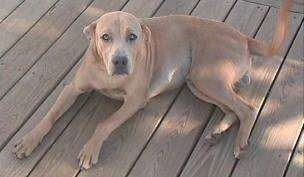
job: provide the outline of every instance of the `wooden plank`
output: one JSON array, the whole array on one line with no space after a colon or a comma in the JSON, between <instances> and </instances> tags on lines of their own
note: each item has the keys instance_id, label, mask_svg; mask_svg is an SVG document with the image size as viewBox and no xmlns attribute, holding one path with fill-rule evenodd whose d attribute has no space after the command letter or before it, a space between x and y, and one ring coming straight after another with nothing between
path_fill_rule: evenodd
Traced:
<instances>
[{"instance_id":1,"label":"wooden plank","mask_svg":"<svg viewBox=\"0 0 304 177\"><path fill-rule=\"evenodd\" d=\"M48 49L74 21L88 6L93 0L81 0L71 1L63 0L58 2L52 11L52 13L48 13L15 45L1 58L0 65L0 98L30 69L33 65Z\"/></svg>"},{"instance_id":2,"label":"wooden plank","mask_svg":"<svg viewBox=\"0 0 304 177\"><path fill-rule=\"evenodd\" d=\"M0 23L11 13L22 3L26 0L0 0Z\"/></svg>"},{"instance_id":3,"label":"wooden plank","mask_svg":"<svg viewBox=\"0 0 304 177\"><path fill-rule=\"evenodd\" d=\"M283 0L245 0L247 1L255 3L258 3L266 5L275 7L279 8L281 5ZM297 12L304 13L304 1L302 0L294 0L294 5L292 9L292 11Z\"/></svg>"},{"instance_id":4,"label":"wooden plank","mask_svg":"<svg viewBox=\"0 0 304 177\"><path fill-rule=\"evenodd\" d=\"M237 165L233 173L232 177L241 177L245 176L250 177L256 177L260 176L267 177L283 177L284 172L296 143L301 131L304 122L303 118L304 98L303 91L304 85L303 81L304 71L304 58L303 51L298 50L304 48L303 41L303 35L304 25L302 25L302 29L293 46L296 49L289 52L300 52L301 53L292 54L288 56L280 72L268 97L251 135L251 145L249 149L249 153L246 158L240 160ZM291 57L293 56L301 56L299 57Z\"/></svg>"},{"instance_id":5,"label":"wooden plank","mask_svg":"<svg viewBox=\"0 0 304 177\"><path fill-rule=\"evenodd\" d=\"M60 0L33 0L29 1L26 1L19 6L12 14L1 23L0 24L0 56L2 56L17 40L37 22L47 11L51 12L50 8L55 6L54 5Z\"/></svg>"},{"instance_id":6,"label":"wooden plank","mask_svg":"<svg viewBox=\"0 0 304 177\"><path fill-rule=\"evenodd\" d=\"M159 9L155 15L156 16L160 16L176 14L185 14L185 12L189 12L190 13L199 1L200 0L186 0L188 1L182 0L166 0Z\"/></svg>"},{"instance_id":7,"label":"wooden plank","mask_svg":"<svg viewBox=\"0 0 304 177\"><path fill-rule=\"evenodd\" d=\"M4 96L0 102L1 122L4 122L0 126L1 131L0 136L0 150L7 141L29 117L56 86L65 75L76 63L84 52L88 44L88 42L82 31L85 26L107 11L118 9L123 6L126 0L116 0L109 2L102 1L95 2L89 7L86 10L65 33L41 58L21 80Z\"/></svg>"},{"instance_id":8,"label":"wooden plank","mask_svg":"<svg viewBox=\"0 0 304 177\"><path fill-rule=\"evenodd\" d=\"M143 111L141 111L112 134L102 148L102 157L94 168L80 175L93 174L100 174L103 176L111 176L116 177L124 176L155 129L175 97L177 90L163 95L152 100ZM95 129L96 125L100 120L106 118L114 111L118 109L118 103L101 96L98 96L98 98L90 101L87 106L83 109L55 144L33 171L30 176L73 176L79 172L78 162L76 158L83 145L90 137ZM76 148L72 150L62 148L63 146L68 147L68 146ZM86 128L80 128L83 124ZM76 135L72 139L70 135ZM65 166L69 163L68 168ZM48 165L48 169L44 167ZM123 10L126 11L125 7Z\"/></svg>"},{"instance_id":9,"label":"wooden plank","mask_svg":"<svg viewBox=\"0 0 304 177\"><path fill-rule=\"evenodd\" d=\"M217 108L215 112L212 116L211 120L200 139L183 173L182 177L189 177L197 175L201 172L207 176L218 177L216 176L228 177L233 167L235 161L236 161L233 155L233 150L237 128L238 127L234 127L231 132L224 135L219 142L210 148L206 146L205 137L211 130L211 128L225 115ZM251 78L252 78L252 82L250 86L240 90L240 93L246 100L250 100L250 103L255 105L259 108L263 101L271 84L281 62L283 58L281 57L276 57L269 59L261 57L254 57L253 62ZM257 35L258 38L269 42L272 38L273 29L276 21L277 13L277 9L271 8L264 21ZM302 14L292 14L291 29L291 34L288 38L283 53L286 53L294 35L297 30L302 19ZM231 19L233 23L237 23L240 19L236 20ZM248 154L252 153L250 150Z\"/></svg>"},{"instance_id":10,"label":"wooden plank","mask_svg":"<svg viewBox=\"0 0 304 177\"><path fill-rule=\"evenodd\" d=\"M224 0L226 1L220 0L200 0L200 1L198 5L193 12L192 15L201 17L202 18L206 18L215 20L219 21L223 21L226 16L233 6L233 4L237 1L235 0Z\"/></svg>"},{"instance_id":11,"label":"wooden plank","mask_svg":"<svg viewBox=\"0 0 304 177\"><path fill-rule=\"evenodd\" d=\"M11 152L15 142L18 140L38 124L41 119L52 106L65 85L71 80L75 73L79 65L79 62L77 65L65 78L56 88L52 93L43 103L31 117L26 123L16 134L4 148L0 153L0 165L1 177L8 177L13 176L24 177L28 175L37 162L41 159L44 154L50 147L58 137L83 105L87 99L89 94L86 94L80 97L72 107L63 116L55 125L52 129L50 133L47 135L38 148L34 151L32 155L25 160L20 160L15 157Z\"/></svg>"},{"instance_id":12,"label":"wooden plank","mask_svg":"<svg viewBox=\"0 0 304 177\"><path fill-rule=\"evenodd\" d=\"M301 138L300 136L299 142L292 157L287 173L285 177L303 177L304 171L304 151L304 134L302 131Z\"/></svg>"},{"instance_id":13,"label":"wooden plank","mask_svg":"<svg viewBox=\"0 0 304 177\"><path fill-rule=\"evenodd\" d=\"M163 0L152 0L148 1L142 0L144 1L140 1L130 0L132 1L128 2L123 10L124 11L134 14L139 17L145 18L146 17L151 17L155 11L161 4Z\"/></svg>"},{"instance_id":14,"label":"wooden plank","mask_svg":"<svg viewBox=\"0 0 304 177\"><path fill-rule=\"evenodd\" d=\"M207 123L210 117L212 108L213 106L195 98L188 90L184 90L173 105L172 109L164 119L159 129L155 134L135 165L129 176L130 177L146 176L153 177L151 176L159 177L178 176L180 171L192 150L203 129ZM237 17L239 23L234 23L234 26L242 30L246 30L250 29L249 33L255 31L255 27L263 18L268 8L264 7L264 11L257 9L255 5L252 8L252 4L246 3L239 1L230 14L233 17ZM241 16L245 19L250 19L252 23L244 23L244 20L239 18L237 14L244 11L248 12ZM207 6L199 6L202 8L197 11L204 11L205 8L210 8ZM218 19L223 19L224 17L219 16ZM227 5L226 8L231 9ZM248 24L251 28L247 28ZM223 5L219 4L217 5L221 6ZM226 17L226 14L222 15Z\"/></svg>"}]
</instances>

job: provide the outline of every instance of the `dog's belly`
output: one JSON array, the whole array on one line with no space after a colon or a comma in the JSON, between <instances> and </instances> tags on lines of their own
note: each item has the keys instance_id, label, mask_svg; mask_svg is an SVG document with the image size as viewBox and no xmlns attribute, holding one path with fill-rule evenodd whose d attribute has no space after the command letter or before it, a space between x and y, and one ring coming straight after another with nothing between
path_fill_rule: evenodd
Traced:
<instances>
[{"instance_id":1,"label":"dog's belly","mask_svg":"<svg viewBox=\"0 0 304 177\"><path fill-rule=\"evenodd\" d=\"M149 90L149 98L155 97L156 96L162 93L182 86L185 82L186 77L189 72L191 63L191 61L188 56L187 58L186 56L183 58L179 58L164 60L168 62L164 63L163 63L162 67L158 67L158 72L155 72L151 81L150 87Z\"/></svg>"}]
</instances>

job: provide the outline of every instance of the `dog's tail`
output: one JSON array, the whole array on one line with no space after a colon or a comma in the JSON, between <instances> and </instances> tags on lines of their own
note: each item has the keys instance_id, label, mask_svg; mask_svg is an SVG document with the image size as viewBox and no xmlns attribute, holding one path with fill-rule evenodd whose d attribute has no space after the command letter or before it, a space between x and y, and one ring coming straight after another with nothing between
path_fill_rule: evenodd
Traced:
<instances>
[{"instance_id":1,"label":"dog's tail","mask_svg":"<svg viewBox=\"0 0 304 177\"><path fill-rule=\"evenodd\" d=\"M289 32L290 24L290 15L289 10L292 6L293 0L285 0L282 5L280 10L279 11L278 18L272 42L270 45L262 41L248 37L248 46L250 53L257 55L266 56L272 56L278 54L282 48L287 37Z\"/></svg>"}]
</instances>

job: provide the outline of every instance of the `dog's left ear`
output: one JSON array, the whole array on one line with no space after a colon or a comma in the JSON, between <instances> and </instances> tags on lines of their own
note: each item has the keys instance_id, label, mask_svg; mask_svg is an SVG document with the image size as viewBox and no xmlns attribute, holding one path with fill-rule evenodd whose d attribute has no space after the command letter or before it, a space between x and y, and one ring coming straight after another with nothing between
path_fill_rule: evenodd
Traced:
<instances>
[{"instance_id":1,"label":"dog's left ear","mask_svg":"<svg viewBox=\"0 0 304 177\"><path fill-rule=\"evenodd\" d=\"M95 32L97 24L97 20L93 22L89 25L87 26L83 29L83 32L89 40L91 40L95 34Z\"/></svg>"}]
</instances>

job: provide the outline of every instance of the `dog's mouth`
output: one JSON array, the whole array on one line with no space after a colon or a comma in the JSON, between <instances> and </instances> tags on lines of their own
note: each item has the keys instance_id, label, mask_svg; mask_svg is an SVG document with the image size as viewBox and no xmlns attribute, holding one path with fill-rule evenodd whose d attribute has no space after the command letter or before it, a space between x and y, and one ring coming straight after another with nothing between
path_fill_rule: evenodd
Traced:
<instances>
[{"instance_id":1,"label":"dog's mouth","mask_svg":"<svg viewBox=\"0 0 304 177\"><path fill-rule=\"evenodd\" d=\"M129 75L130 74L129 70L127 66L118 66L114 67L114 68L112 76L113 74L114 76L117 75Z\"/></svg>"}]
</instances>

